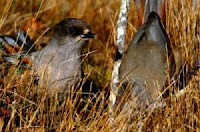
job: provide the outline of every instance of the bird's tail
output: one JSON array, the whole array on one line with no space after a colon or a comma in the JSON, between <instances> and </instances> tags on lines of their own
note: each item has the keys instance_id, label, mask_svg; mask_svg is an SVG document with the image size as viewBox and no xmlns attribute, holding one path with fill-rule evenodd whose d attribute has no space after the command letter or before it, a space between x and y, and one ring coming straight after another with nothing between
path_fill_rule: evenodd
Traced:
<instances>
[{"instance_id":1,"label":"bird's tail","mask_svg":"<svg viewBox=\"0 0 200 132\"><path fill-rule=\"evenodd\" d=\"M156 12L160 17L163 23L165 24L165 5L167 0L135 0L136 7L138 12L139 22L140 25L144 23L147 19L149 15L152 11Z\"/></svg>"}]
</instances>

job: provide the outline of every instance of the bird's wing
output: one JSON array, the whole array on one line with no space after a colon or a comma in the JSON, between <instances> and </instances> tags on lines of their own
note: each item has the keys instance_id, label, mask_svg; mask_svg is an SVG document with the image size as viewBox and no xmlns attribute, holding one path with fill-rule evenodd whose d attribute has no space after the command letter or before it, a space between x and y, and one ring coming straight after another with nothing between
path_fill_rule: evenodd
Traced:
<instances>
[{"instance_id":1,"label":"bird's wing","mask_svg":"<svg viewBox=\"0 0 200 132\"><path fill-rule=\"evenodd\" d=\"M34 44L33 42L28 35L24 32L19 32L15 35L17 36L5 35L1 35L0 37L1 51L1 55L3 59L2 61L4 62L8 62L15 65L22 64L28 64L32 63L32 58L29 57L28 53L32 51L34 51L30 49L33 48Z\"/></svg>"},{"instance_id":2,"label":"bird's wing","mask_svg":"<svg viewBox=\"0 0 200 132\"><path fill-rule=\"evenodd\" d=\"M131 43L131 45L135 45L136 46L140 41L144 39L145 35L146 24L143 24L143 25L139 27Z\"/></svg>"},{"instance_id":3,"label":"bird's wing","mask_svg":"<svg viewBox=\"0 0 200 132\"><path fill-rule=\"evenodd\" d=\"M12 36L5 35L1 35L0 37L0 41L3 45L8 44L11 46L15 47L19 47L19 46L16 42L15 38Z\"/></svg>"},{"instance_id":4,"label":"bird's wing","mask_svg":"<svg viewBox=\"0 0 200 132\"><path fill-rule=\"evenodd\" d=\"M159 45L162 50L164 50L166 49L166 45L168 46L167 49L168 47L171 51L171 48L169 44L169 40L168 36L160 19L156 12L151 12L148 17L147 21L141 26L138 29L138 30L135 35L127 51L132 49L133 48L139 43L143 41L150 41L154 42Z\"/></svg>"},{"instance_id":5,"label":"bird's wing","mask_svg":"<svg viewBox=\"0 0 200 132\"><path fill-rule=\"evenodd\" d=\"M17 42L19 43L16 43L20 46L24 45L23 46L23 51L27 51L31 49L32 47L34 43L30 38L30 36L25 32L18 32L17 35L18 39L17 37L18 41Z\"/></svg>"},{"instance_id":6,"label":"bird's wing","mask_svg":"<svg viewBox=\"0 0 200 132\"><path fill-rule=\"evenodd\" d=\"M6 35L1 35L0 38L0 42L2 45L4 49L9 54L11 54L20 51L18 50L27 52L30 51L28 50L33 51L33 47L32 49L34 43L33 42L28 35L24 32L18 32L16 36Z\"/></svg>"}]
</instances>

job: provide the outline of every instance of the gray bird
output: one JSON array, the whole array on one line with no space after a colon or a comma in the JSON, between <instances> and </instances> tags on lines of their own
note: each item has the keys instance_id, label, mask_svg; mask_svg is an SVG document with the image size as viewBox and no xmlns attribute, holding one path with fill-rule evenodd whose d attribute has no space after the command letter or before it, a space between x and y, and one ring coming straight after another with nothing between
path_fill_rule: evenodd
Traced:
<instances>
[{"instance_id":1,"label":"gray bird","mask_svg":"<svg viewBox=\"0 0 200 132\"><path fill-rule=\"evenodd\" d=\"M69 86L75 85L78 81L81 76L81 51L83 46L87 44L88 44L88 40L95 37L95 34L92 33L88 24L85 22L79 19L73 18L70 18L63 20L57 24L54 28L54 33L47 45L46 47L39 51L33 52L25 56L32 59L32 67L35 72L39 78L39 85L45 87L47 86L50 90L56 91L60 91L67 90ZM7 60L12 61L12 59L7 58Z\"/></svg>"},{"instance_id":2,"label":"gray bird","mask_svg":"<svg viewBox=\"0 0 200 132\"><path fill-rule=\"evenodd\" d=\"M122 82L124 87L119 90L119 95L122 95L128 84L130 84L130 96L136 98L136 104L143 107L152 103L160 94L162 90L161 89L165 86L165 82L167 77L166 71L167 65L167 56L170 52L166 50L169 46L169 39L161 21L160 18L156 12L150 12L146 21L138 30L133 39L126 52L124 53L119 71L119 78L120 82Z\"/></svg>"}]
</instances>

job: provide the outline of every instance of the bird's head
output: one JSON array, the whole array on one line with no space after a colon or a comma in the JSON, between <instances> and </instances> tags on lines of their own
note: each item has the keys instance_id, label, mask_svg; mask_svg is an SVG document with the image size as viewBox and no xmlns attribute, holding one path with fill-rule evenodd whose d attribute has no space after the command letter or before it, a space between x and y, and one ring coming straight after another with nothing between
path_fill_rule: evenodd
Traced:
<instances>
[{"instance_id":1,"label":"bird's head","mask_svg":"<svg viewBox=\"0 0 200 132\"><path fill-rule=\"evenodd\" d=\"M57 38L59 38L60 41L71 41L72 43L76 43L80 44L85 43L90 39L95 37L95 34L91 32L90 28L88 24L82 20L74 18L67 18L69 19L65 19L58 23L54 28L54 33Z\"/></svg>"}]
</instances>

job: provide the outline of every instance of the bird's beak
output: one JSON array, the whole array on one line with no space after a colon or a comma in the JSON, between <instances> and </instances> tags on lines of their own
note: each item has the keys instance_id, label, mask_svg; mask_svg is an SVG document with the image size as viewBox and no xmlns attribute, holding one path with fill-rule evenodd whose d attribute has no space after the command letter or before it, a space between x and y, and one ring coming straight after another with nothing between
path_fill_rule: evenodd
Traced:
<instances>
[{"instance_id":1,"label":"bird's beak","mask_svg":"<svg viewBox=\"0 0 200 132\"><path fill-rule=\"evenodd\" d=\"M81 38L93 38L97 35L93 34L95 33L89 32L85 34L83 34L82 33Z\"/></svg>"}]
</instances>

